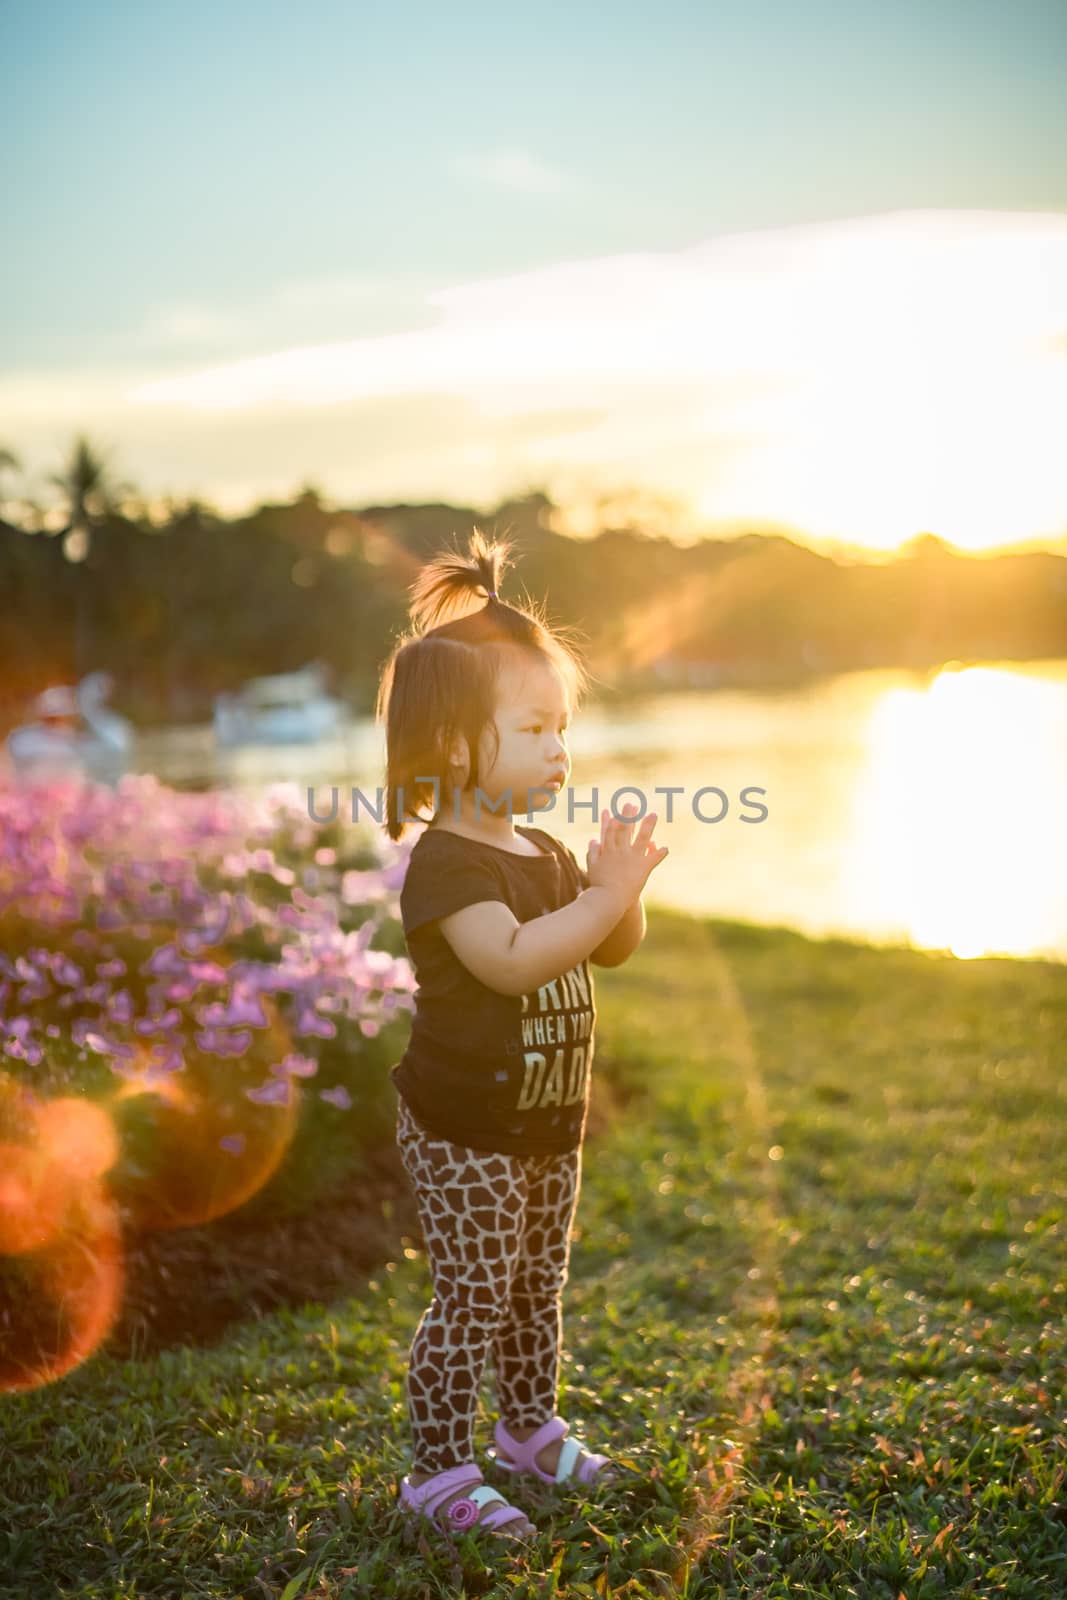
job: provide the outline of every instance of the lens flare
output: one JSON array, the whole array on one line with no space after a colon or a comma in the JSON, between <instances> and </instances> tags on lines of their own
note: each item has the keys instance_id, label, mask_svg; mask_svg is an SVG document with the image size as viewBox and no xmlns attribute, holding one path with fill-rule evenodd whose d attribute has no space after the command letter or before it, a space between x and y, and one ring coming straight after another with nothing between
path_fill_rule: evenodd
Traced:
<instances>
[{"instance_id":1,"label":"lens flare","mask_svg":"<svg viewBox=\"0 0 1067 1600\"><path fill-rule=\"evenodd\" d=\"M104 1108L70 1097L40 1104L5 1076L0 1085L0 1391L35 1388L57 1380L92 1354L106 1337L116 1318L124 1279L119 1212L102 1178L119 1150L114 1129Z\"/></svg>"},{"instance_id":2,"label":"lens flare","mask_svg":"<svg viewBox=\"0 0 1067 1600\"><path fill-rule=\"evenodd\" d=\"M164 1230L201 1225L237 1209L265 1185L278 1169L292 1141L301 1100L300 1086L290 1078L272 1079L270 1100L251 1100L248 1095L263 1093L264 1059L280 1063L292 1049L289 1033L269 996L262 997L270 1026L261 1032L254 1058L239 1058L223 1061L189 1050L181 1072L162 1076L148 1072L125 1082L113 1099L124 1154L112 1175L112 1188L129 1223L142 1230Z\"/></svg>"}]
</instances>

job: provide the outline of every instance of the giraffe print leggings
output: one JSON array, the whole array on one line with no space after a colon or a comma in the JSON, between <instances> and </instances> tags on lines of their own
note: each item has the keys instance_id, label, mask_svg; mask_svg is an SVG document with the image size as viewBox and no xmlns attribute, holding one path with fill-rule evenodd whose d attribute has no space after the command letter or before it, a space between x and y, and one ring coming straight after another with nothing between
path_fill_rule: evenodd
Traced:
<instances>
[{"instance_id":1,"label":"giraffe print leggings","mask_svg":"<svg viewBox=\"0 0 1067 1600\"><path fill-rule=\"evenodd\" d=\"M425 1238L434 1294L418 1326L409 1352L407 1402L414 1446L412 1471L432 1474L472 1460L474 1420L482 1375L491 1355L500 1414L506 1428L536 1428L555 1416L562 1332L561 1292L568 1275L571 1225L580 1191L582 1151L534 1157L482 1152L436 1137L422 1126L399 1094L396 1142L412 1185Z\"/></svg>"}]
</instances>

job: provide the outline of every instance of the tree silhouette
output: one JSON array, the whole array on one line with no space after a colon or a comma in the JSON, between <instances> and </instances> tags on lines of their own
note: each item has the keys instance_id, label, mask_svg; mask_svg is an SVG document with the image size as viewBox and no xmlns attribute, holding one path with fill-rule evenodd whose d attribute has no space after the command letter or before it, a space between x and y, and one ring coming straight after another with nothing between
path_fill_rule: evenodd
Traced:
<instances>
[{"instance_id":1,"label":"tree silhouette","mask_svg":"<svg viewBox=\"0 0 1067 1600\"><path fill-rule=\"evenodd\" d=\"M11 472L21 472L21 461L15 453L0 444L0 485L4 474ZM4 505L6 498L0 487L0 508Z\"/></svg>"},{"instance_id":2,"label":"tree silhouette","mask_svg":"<svg viewBox=\"0 0 1067 1600\"><path fill-rule=\"evenodd\" d=\"M63 552L72 569L70 581L74 586L75 637L74 642L74 669L79 678L89 669L91 617L90 562L94 532L104 527L109 517L115 515L122 500L135 492L133 485L115 480L104 455L82 434L74 439L67 462L60 472L50 475L48 481L62 492L66 505L68 525L63 532ZM79 573L79 564L86 569Z\"/></svg>"},{"instance_id":3,"label":"tree silhouette","mask_svg":"<svg viewBox=\"0 0 1067 1600\"><path fill-rule=\"evenodd\" d=\"M71 561L76 562L87 558L91 545L93 532L107 517L115 512L123 499L136 491L130 483L114 481L104 455L93 446L86 436L80 434L75 440L66 464L60 472L49 476L49 484L60 489L66 502L68 525L64 532L64 552Z\"/></svg>"}]
</instances>

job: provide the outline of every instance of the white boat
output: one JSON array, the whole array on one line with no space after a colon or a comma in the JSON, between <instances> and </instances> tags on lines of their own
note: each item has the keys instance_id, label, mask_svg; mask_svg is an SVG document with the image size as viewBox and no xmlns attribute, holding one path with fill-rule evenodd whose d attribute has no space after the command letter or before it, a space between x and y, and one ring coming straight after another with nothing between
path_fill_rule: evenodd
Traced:
<instances>
[{"instance_id":1,"label":"white boat","mask_svg":"<svg viewBox=\"0 0 1067 1600\"><path fill-rule=\"evenodd\" d=\"M343 701L325 693L325 675L321 665L315 662L299 670L249 679L236 693L222 693L214 700L214 727L217 744L228 748L264 744L312 743L338 736L342 731L347 708Z\"/></svg>"},{"instance_id":2,"label":"white boat","mask_svg":"<svg viewBox=\"0 0 1067 1600\"><path fill-rule=\"evenodd\" d=\"M75 685L53 685L40 693L30 707L37 720L15 727L6 738L5 747L16 776L31 781L73 777L114 784L129 769L135 731L129 720L104 704L113 689L113 679L108 672L95 671Z\"/></svg>"}]
</instances>

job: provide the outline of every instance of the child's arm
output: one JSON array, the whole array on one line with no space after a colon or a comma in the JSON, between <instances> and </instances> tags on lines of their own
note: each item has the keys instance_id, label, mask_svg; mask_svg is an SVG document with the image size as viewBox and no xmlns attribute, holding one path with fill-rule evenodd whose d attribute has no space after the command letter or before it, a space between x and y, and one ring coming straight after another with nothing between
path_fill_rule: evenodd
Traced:
<instances>
[{"instance_id":1,"label":"child's arm","mask_svg":"<svg viewBox=\"0 0 1067 1600\"><path fill-rule=\"evenodd\" d=\"M591 952L589 959L593 964L606 967L614 967L623 964L639 946L645 937L647 927L643 902L640 895L629 907L604 941Z\"/></svg>"},{"instance_id":2,"label":"child's arm","mask_svg":"<svg viewBox=\"0 0 1067 1600\"><path fill-rule=\"evenodd\" d=\"M478 902L440 919L440 929L461 962L484 985L506 995L520 995L533 991L578 964L605 942L628 910L620 889L591 885L564 907L520 924L509 907L498 900Z\"/></svg>"},{"instance_id":3,"label":"child's arm","mask_svg":"<svg viewBox=\"0 0 1067 1600\"><path fill-rule=\"evenodd\" d=\"M647 930L643 904L640 890L636 897L631 901L619 922L609 933L605 940L590 953L589 960L594 964L609 967L622 965L643 941ZM623 830L629 838L629 830L636 821L637 807L631 803L625 807L623 817L617 818L607 810L601 811L601 833L599 841L593 841L588 848L590 866L603 849L611 833L617 836ZM578 869L583 888L591 882L588 871L582 869L568 847L562 846Z\"/></svg>"}]
</instances>

